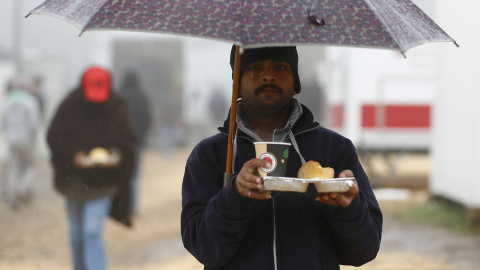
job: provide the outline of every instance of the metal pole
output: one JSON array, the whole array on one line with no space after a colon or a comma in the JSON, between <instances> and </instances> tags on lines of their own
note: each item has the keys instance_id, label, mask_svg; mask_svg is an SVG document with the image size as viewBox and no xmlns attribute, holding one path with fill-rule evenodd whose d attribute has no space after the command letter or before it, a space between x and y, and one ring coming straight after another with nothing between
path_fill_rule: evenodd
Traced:
<instances>
[{"instance_id":1,"label":"metal pole","mask_svg":"<svg viewBox=\"0 0 480 270\"><path fill-rule=\"evenodd\" d=\"M18 74L22 69L22 36L23 33L22 28L22 22L23 16L21 16L22 8L22 0L13 0L13 21L12 25L13 34L12 32L13 38L12 51L14 64L15 66L15 70Z\"/></svg>"}]
</instances>

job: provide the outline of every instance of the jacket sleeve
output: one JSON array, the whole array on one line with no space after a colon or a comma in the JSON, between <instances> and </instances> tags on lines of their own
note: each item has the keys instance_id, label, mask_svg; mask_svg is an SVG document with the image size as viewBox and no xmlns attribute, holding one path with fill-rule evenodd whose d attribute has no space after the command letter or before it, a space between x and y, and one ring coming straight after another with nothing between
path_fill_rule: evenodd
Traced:
<instances>
[{"instance_id":1,"label":"jacket sleeve","mask_svg":"<svg viewBox=\"0 0 480 270\"><path fill-rule=\"evenodd\" d=\"M67 122L66 116L66 112L68 109L67 105L64 100L58 107L48 128L46 137L48 145L51 151L52 155L51 160L56 172L57 171L65 171L71 169L73 166L73 157L75 153L81 150L80 146L75 142L67 130L63 123Z\"/></svg>"},{"instance_id":2,"label":"jacket sleeve","mask_svg":"<svg viewBox=\"0 0 480 270\"><path fill-rule=\"evenodd\" d=\"M182 239L186 249L204 265L217 268L227 263L238 249L247 231L247 225L250 214L249 206L250 200L239 195L232 186L222 187L224 171L222 166L225 162L222 155L215 152L214 147L205 143L205 140L195 147L187 161L182 189L182 203L181 226Z\"/></svg>"},{"instance_id":3,"label":"jacket sleeve","mask_svg":"<svg viewBox=\"0 0 480 270\"><path fill-rule=\"evenodd\" d=\"M30 127L32 127L32 132L36 132L39 128L41 123L41 114L39 102L32 96L29 96L28 104L29 108L30 119L31 123L30 122Z\"/></svg>"},{"instance_id":4,"label":"jacket sleeve","mask_svg":"<svg viewBox=\"0 0 480 270\"><path fill-rule=\"evenodd\" d=\"M382 229L383 217L367 176L364 171L358 159L355 148L348 139L339 153L340 161L338 162L339 166L335 171L339 173L346 169L352 170L357 181L360 191L348 208L328 206L327 215L330 224L334 244L341 264L359 266L368 262L374 259L379 251L381 239Z\"/></svg>"}]
</instances>

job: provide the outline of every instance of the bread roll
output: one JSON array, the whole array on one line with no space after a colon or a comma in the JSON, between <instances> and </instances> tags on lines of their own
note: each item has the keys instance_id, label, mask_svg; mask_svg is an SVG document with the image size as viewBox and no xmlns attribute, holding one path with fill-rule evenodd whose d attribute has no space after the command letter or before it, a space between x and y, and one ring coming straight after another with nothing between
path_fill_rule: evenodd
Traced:
<instances>
[{"instance_id":1,"label":"bread roll","mask_svg":"<svg viewBox=\"0 0 480 270\"><path fill-rule=\"evenodd\" d=\"M334 169L329 167L322 167L318 162L311 160L302 165L299 170L298 173L297 177L299 178L308 179L325 179L334 178Z\"/></svg>"},{"instance_id":2,"label":"bread roll","mask_svg":"<svg viewBox=\"0 0 480 270\"><path fill-rule=\"evenodd\" d=\"M104 148L100 147L98 147L91 149L89 152L89 156L92 161L99 163L107 162L110 156L110 154L108 150Z\"/></svg>"}]
</instances>

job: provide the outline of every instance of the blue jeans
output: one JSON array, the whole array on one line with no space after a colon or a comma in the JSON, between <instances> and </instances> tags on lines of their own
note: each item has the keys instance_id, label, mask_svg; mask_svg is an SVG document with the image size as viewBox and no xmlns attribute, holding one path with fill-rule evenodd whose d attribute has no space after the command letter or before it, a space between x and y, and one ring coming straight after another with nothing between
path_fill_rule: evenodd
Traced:
<instances>
[{"instance_id":1,"label":"blue jeans","mask_svg":"<svg viewBox=\"0 0 480 270\"><path fill-rule=\"evenodd\" d=\"M103 229L105 220L108 216L112 202L112 197L106 197L98 199L84 202L78 202L67 199L68 219L69 223L71 247L72 251L74 270L103 270L107 269L106 257L103 238Z\"/></svg>"}]
</instances>

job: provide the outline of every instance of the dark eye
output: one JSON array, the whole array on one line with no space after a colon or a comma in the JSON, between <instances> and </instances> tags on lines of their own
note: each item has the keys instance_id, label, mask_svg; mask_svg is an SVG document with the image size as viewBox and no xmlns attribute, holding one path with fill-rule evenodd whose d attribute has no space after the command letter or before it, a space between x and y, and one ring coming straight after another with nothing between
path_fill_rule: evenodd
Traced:
<instances>
[{"instance_id":1,"label":"dark eye","mask_svg":"<svg viewBox=\"0 0 480 270\"><path fill-rule=\"evenodd\" d=\"M249 65L247 69L252 70L259 70L263 67L258 63L254 63L250 65L250 67Z\"/></svg>"},{"instance_id":2,"label":"dark eye","mask_svg":"<svg viewBox=\"0 0 480 270\"><path fill-rule=\"evenodd\" d=\"M285 63L279 63L275 65L275 69L278 70L287 70L289 69L289 65Z\"/></svg>"}]
</instances>

